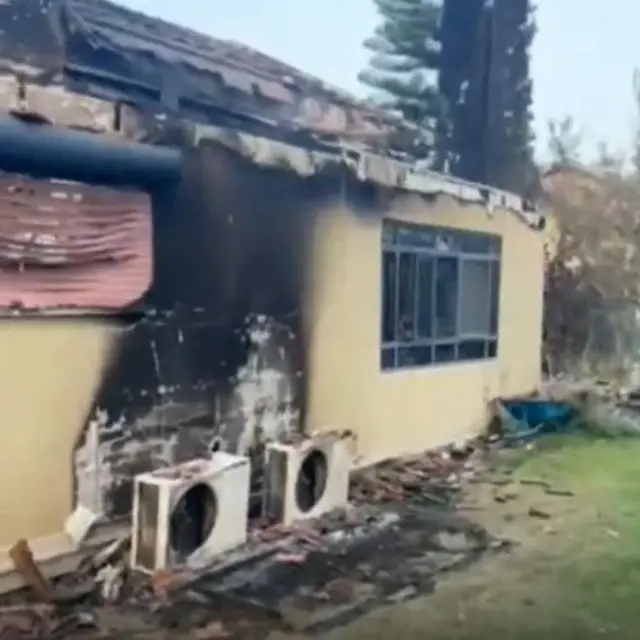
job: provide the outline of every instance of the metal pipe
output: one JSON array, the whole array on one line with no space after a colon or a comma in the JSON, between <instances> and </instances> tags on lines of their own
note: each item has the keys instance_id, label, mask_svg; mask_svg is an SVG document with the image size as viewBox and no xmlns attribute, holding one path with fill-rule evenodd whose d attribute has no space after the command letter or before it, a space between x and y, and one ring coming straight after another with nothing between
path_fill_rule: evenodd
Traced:
<instances>
[{"instance_id":1,"label":"metal pipe","mask_svg":"<svg viewBox=\"0 0 640 640\"><path fill-rule=\"evenodd\" d=\"M101 135L40 124L29 123L9 118L0 118L0 171L27 174L37 177L43 177L113 186L128 186L151 190L166 186L181 179L182 155L179 149L113 140Z\"/></svg>"}]
</instances>

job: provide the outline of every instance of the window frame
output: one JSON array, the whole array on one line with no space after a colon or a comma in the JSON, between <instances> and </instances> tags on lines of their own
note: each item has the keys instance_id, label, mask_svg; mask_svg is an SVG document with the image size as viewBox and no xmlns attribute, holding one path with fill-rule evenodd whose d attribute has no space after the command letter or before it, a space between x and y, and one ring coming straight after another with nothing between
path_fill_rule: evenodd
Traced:
<instances>
[{"instance_id":1,"label":"window frame","mask_svg":"<svg viewBox=\"0 0 640 640\"><path fill-rule=\"evenodd\" d=\"M381 246L381 276L380 365L383 371L388 372L416 369L426 369L455 364L464 364L494 360L498 356L500 292L502 269L502 236L495 234L438 226L407 223L386 218L383 222ZM467 261L489 263L487 289L489 332L460 333L462 301L464 294L463 265ZM453 336L436 337L437 316L436 291L438 268L438 258L454 258L457 262L455 318L456 329ZM401 277L400 261L403 254L415 256L413 292L413 340L398 340ZM431 292L430 315L431 336L427 338L419 337L419 278L421 257L431 260ZM385 286L389 277L385 270L388 256L394 256L393 285L391 293L393 300L392 324L393 340L384 340L387 315ZM430 349L429 362L402 364L400 354L403 349ZM483 341L482 356L460 358L460 347L474 343L478 346ZM451 359L437 359L437 349L453 349ZM417 241L418 236L433 238L433 247ZM447 246L437 246L441 237L446 238ZM392 354L392 359L385 364L385 354ZM497 276L497 291L493 291ZM468 250L476 242L475 250ZM412 234L417 238L411 241Z\"/></svg>"}]
</instances>

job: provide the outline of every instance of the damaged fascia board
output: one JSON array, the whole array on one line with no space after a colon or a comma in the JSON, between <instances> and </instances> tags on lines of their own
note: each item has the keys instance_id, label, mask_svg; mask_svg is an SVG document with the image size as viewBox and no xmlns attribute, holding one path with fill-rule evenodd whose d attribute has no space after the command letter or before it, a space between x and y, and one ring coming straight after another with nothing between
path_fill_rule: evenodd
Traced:
<instances>
[{"instance_id":1,"label":"damaged fascia board","mask_svg":"<svg viewBox=\"0 0 640 640\"><path fill-rule=\"evenodd\" d=\"M336 162L336 155L329 152L320 152L238 131L212 125L193 125L192 145L196 147L200 146L203 142L216 142L235 152L259 166L274 167L282 167L286 166L302 177L312 176L325 166Z\"/></svg>"},{"instance_id":2,"label":"damaged fascia board","mask_svg":"<svg viewBox=\"0 0 640 640\"><path fill-rule=\"evenodd\" d=\"M416 172L414 166L402 161L344 146L344 153L313 150L299 146L213 125L193 125L192 145L197 146L206 141L216 142L232 150L259 166L272 167L286 167L303 177L309 177L327 166L339 164L348 166L359 180L374 182L385 187L401 189L423 195L447 195L463 203L483 205L491 215L496 208L510 211L529 226L538 222L543 214L539 212L526 212L521 197L516 194L431 171Z\"/></svg>"}]
</instances>

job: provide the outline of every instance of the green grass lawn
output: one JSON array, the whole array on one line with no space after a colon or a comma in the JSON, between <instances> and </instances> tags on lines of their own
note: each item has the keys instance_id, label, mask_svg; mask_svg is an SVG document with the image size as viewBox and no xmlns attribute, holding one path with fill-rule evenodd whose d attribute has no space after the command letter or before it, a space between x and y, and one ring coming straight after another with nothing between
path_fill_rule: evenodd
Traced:
<instances>
[{"instance_id":1,"label":"green grass lawn","mask_svg":"<svg viewBox=\"0 0 640 640\"><path fill-rule=\"evenodd\" d=\"M628 439L602 440L574 436L540 444L539 451L530 452L515 468L513 486L518 488L518 497L507 504L497 504L493 498L496 489L479 484L475 498L477 511L469 513L490 529L520 542L511 552L492 558L442 579L435 593L407 604L382 610L330 635L332 640L354 640L358 638L386 638L455 640L490 638L527 640L531 638L584 639L604 637L634 639L640 636L640 441ZM521 479L544 479L554 486L573 491L574 497L548 496L539 487L519 484ZM528 516L530 507L537 507L550 515L549 520Z\"/></svg>"}]
</instances>

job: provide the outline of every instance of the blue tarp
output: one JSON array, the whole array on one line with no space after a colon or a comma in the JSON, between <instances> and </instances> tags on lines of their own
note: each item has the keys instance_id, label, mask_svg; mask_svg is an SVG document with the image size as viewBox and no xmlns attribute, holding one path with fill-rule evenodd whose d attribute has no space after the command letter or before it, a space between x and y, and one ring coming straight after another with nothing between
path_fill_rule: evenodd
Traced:
<instances>
[{"instance_id":1,"label":"blue tarp","mask_svg":"<svg viewBox=\"0 0 640 640\"><path fill-rule=\"evenodd\" d=\"M565 402L543 399L515 399L513 400L503 400L502 403L513 419L510 432L505 433L505 437L521 439L534 436L543 433L556 432L567 426L575 415L576 411L574 407Z\"/></svg>"}]
</instances>

